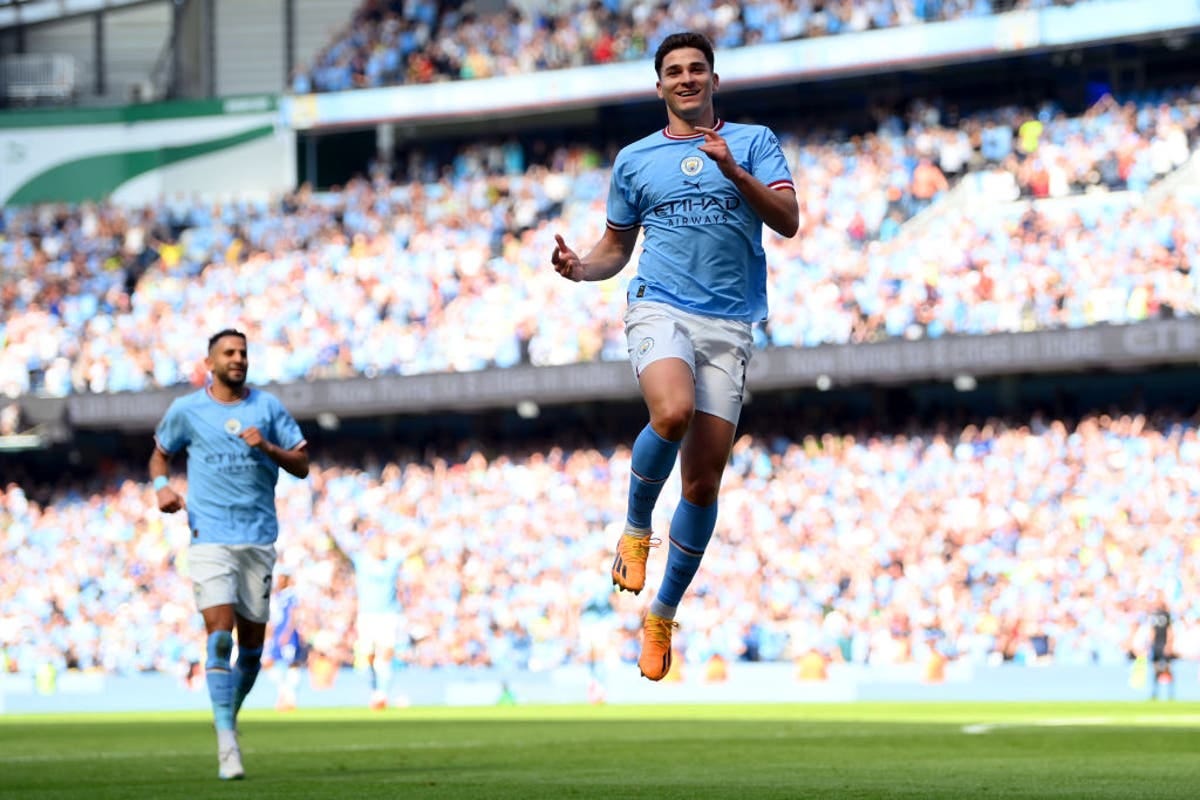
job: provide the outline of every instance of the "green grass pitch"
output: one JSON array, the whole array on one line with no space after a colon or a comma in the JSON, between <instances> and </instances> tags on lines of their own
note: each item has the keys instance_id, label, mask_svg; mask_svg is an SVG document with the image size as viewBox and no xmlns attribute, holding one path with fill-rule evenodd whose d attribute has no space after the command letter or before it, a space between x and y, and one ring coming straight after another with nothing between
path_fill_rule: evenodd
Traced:
<instances>
[{"instance_id":1,"label":"green grass pitch","mask_svg":"<svg viewBox=\"0 0 1200 800\"><path fill-rule=\"evenodd\" d=\"M216 779L215 741L207 716L196 714L0 717L0 797L45 800L53 798L290 798L738 798L1110 798L1122 800L1200 797L1200 704L949 704L902 704L517 707L359 711L246 712L240 726L247 780L227 784Z\"/></svg>"}]
</instances>

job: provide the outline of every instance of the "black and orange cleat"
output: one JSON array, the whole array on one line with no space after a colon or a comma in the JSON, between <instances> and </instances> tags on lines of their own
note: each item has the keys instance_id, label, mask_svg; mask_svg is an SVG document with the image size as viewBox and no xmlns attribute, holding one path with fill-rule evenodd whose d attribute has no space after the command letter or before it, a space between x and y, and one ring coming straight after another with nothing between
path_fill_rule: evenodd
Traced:
<instances>
[{"instance_id":1,"label":"black and orange cleat","mask_svg":"<svg viewBox=\"0 0 1200 800\"><path fill-rule=\"evenodd\" d=\"M659 540L650 538L648 534L644 536L637 536L625 531L620 538L611 571L613 584L621 590L639 594L645 585L646 565L650 549L659 545Z\"/></svg>"},{"instance_id":2,"label":"black and orange cleat","mask_svg":"<svg viewBox=\"0 0 1200 800\"><path fill-rule=\"evenodd\" d=\"M679 626L676 622L648 612L643 624L643 637L642 650L638 662L639 669L642 675L652 681L662 680L669 672L672 661L672 631Z\"/></svg>"}]
</instances>

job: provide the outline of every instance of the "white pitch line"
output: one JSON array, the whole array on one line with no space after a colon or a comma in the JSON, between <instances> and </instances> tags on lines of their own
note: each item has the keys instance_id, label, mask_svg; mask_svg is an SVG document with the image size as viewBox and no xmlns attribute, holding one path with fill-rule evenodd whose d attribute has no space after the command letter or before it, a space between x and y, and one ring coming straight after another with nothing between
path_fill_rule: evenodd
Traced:
<instances>
[{"instance_id":1,"label":"white pitch line","mask_svg":"<svg viewBox=\"0 0 1200 800\"><path fill-rule=\"evenodd\" d=\"M1003 729L1030 727L1059 727L1092 726L1105 726L1113 724L1117 721L1110 717L1082 717L1078 718L1064 718L1007 722L970 724L962 726L962 733L970 735L980 735Z\"/></svg>"},{"instance_id":2,"label":"white pitch line","mask_svg":"<svg viewBox=\"0 0 1200 800\"><path fill-rule=\"evenodd\" d=\"M1156 714L1148 714L1135 716L1133 720L1140 724L1157 724L1200 725L1200 714L1178 715Z\"/></svg>"},{"instance_id":3,"label":"white pitch line","mask_svg":"<svg viewBox=\"0 0 1200 800\"><path fill-rule=\"evenodd\" d=\"M1107 716L1067 718L1054 718L1039 720L970 724L962 726L961 732L968 735L980 735L1003 729L1027 727L1143 726L1185 727L1200 724L1200 715L1195 714L1187 715L1147 714L1124 718L1118 718Z\"/></svg>"}]
</instances>

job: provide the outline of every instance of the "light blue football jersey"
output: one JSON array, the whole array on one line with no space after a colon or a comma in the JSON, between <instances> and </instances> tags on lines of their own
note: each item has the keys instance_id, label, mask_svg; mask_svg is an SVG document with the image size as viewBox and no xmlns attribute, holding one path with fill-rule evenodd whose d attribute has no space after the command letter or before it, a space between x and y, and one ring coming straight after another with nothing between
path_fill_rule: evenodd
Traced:
<instances>
[{"instance_id":1,"label":"light blue football jersey","mask_svg":"<svg viewBox=\"0 0 1200 800\"><path fill-rule=\"evenodd\" d=\"M644 227L643 249L635 277L628 286L629 302L659 301L696 314L755 322L767 315L766 261L761 242L762 220L710 157L698 149L705 141L702 134L686 137L673 136L665 128L621 149L614 163L607 202L607 225L617 231ZM771 189L795 189L790 171L776 136L767 127L718 121L715 127L740 165Z\"/></svg>"},{"instance_id":2,"label":"light blue football jersey","mask_svg":"<svg viewBox=\"0 0 1200 800\"><path fill-rule=\"evenodd\" d=\"M243 399L234 403L224 403L213 397L207 388L178 398L171 404L156 430L156 444L161 451L171 455L186 447L188 486L186 508L193 543L246 544L264 545L273 543L279 534L275 504L275 488L280 468L267 455L247 445L238 435L248 427L257 427L265 439L286 450L294 449L305 442L300 427L275 396L251 387Z\"/></svg>"},{"instance_id":3,"label":"light blue football jersey","mask_svg":"<svg viewBox=\"0 0 1200 800\"><path fill-rule=\"evenodd\" d=\"M399 599L397 595L397 577L404 560L400 557L377 559L367 554L358 554L352 558L355 570L359 613L395 613L400 611Z\"/></svg>"}]
</instances>

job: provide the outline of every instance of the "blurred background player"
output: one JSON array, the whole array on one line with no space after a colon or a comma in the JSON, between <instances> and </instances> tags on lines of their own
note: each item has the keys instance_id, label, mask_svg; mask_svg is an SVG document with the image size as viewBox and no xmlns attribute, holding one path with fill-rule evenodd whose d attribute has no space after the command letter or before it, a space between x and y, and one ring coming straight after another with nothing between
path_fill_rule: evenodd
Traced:
<instances>
[{"instance_id":1,"label":"blurred background player","mask_svg":"<svg viewBox=\"0 0 1200 800\"><path fill-rule=\"evenodd\" d=\"M1172 668L1172 661L1175 657L1175 649L1172 619L1164 593L1159 592L1148 618L1149 632L1149 662L1153 672L1151 684L1151 700L1157 700L1160 686L1164 686L1167 699L1173 700L1175 696L1175 684Z\"/></svg>"},{"instance_id":2,"label":"blurred background player","mask_svg":"<svg viewBox=\"0 0 1200 800\"><path fill-rule=\"evenodd\" d=\"M300 599L295 589L292 575L284 570L276 577L275 599L271 607L270 633L263 655L263 665L267 670L268 675L277 688L275 708L280 711L292 711L297 707L297 690L300 680L300 669L305 657L304 646L298 625L298 608Z\"/></svg>"},{"instance_id":3,"label":"blurred background player","mask_svg":"<svg viewBox=\"0 0 1200 800\"><path fill-rule=\"evenodd\" d=\"M651 419L633 444L627 520L612 568L613 583L623 590L641 592L651 543L651 513L681 451L683 493L671 522L667 571L644 622L639 669L650 680L660 680L669 672L675 613L700 564L716 523L718 491L742 407L747 367L752 354L752 325L766 318L766 260L761 242L763 222L786 238L798 231L798 205L789 167L775 135L764 126L729 123L717 118L712 97L719 86L711 43L699 32L668 35L655 54L658 96L665 101L668 126L622 149L614 162L607 203L607 226L599 243L581 259L559 236L551 260L559 274L574 281L602 281L617 275L631 258L640 229L646 233L636 278L629 284L625 321L629 352Z\"/></svg>"},{"instance_id":4,"label":"blurred background player","mask_svg":"<svg viewBox=\"0 0 1200 800\"><path fill-rule=\"evenodd\" d=\"M190 539L189 562L195 597L207 630L206 678L218 740L219 778L238 779L245 777L236 732L236 715L259 672L267 622L278 527L274 490L280 466L299 478L307 477L309 464L306 442L297 423L274 395L246 386L248 359L246 335L228 328L209 338L206 365L211 374L211 385L173 401L157 428L149 468L159 509L169 514L186 508ZM170 487L168 475L171 456L186 448L188 488L186 502ZM229 663L237 628L238 656L235 666Z\"/></svg>"},{"instance_id":5,"label":"blurred background player","mask_svg":"<svg viewBox=\"0 0 1200 800\"><path fill-rule=\"evenodd\" d=\"M371 684L370 708L380 710L386 708L390 695L396 646L402 619L398 590L398 584L404 557L390 552L388 540L377 529L366 529L362 539L361 550L349 552L334 538L334 546L354 568L357 603L356 627L357 637L355 647L357 656L366 660Z\"/></svg>"}]
</instances>

